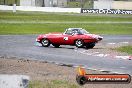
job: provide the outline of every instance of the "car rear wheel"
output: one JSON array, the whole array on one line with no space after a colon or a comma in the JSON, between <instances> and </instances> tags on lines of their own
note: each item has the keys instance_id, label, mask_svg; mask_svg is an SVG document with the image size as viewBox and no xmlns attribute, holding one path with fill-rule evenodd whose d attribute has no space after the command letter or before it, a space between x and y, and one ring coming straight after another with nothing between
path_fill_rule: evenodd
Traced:
<instances>
[{"instance_id":1,"label":"car rear wheel","mask_svg":"<svg viewBox=\"0 0 132 88\"><path fill-rule=\"evenodd\" d=\"M42 39L41 43L43 47L48 47L50 45L50 41L47 39Z\"/></svg>"},{"instance_id":2,"label":"car rear wheel","mask_svg":"<svg viewBox=\"0 0 132 88\"><path fill-rule=\"evenodd\" d=\"M60 45L56 44L52 44L54 47L59 48Z\"/></svg>"},{"instance_id":3,"label":"car rear wheel","mask_svg":"<svg viewBox=\"0 0 132 88\"><path fill-rule=\"evenodd\" d=\"M75 46L79 48L83 47L84 43L83 40L76 40L75 42Z\"/></svg>"},{"instance_id":4,"label":"car rear wheel","mask_svg":"<svg viewBox=\"0 0 132 88\"><path fill-rule=\"evenodd\" d=\"M95 45L95 43L88 43L90 44L86 44L86 48L89 49L94 47Z\"/></svg>"}]
</instances>

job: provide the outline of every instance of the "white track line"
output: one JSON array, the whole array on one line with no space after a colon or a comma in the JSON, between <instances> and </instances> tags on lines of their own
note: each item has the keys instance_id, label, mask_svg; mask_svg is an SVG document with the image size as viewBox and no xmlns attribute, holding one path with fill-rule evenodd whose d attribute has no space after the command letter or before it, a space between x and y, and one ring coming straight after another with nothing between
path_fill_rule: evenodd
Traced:
<instances>
[{"instance_id":1,"label":"white track line","mask_svg":"<svg viewBox=\"0 0 132 88\"><path fill-rule=\"evenodd\" d=\"M106 43L112 45L117 44L115 43Z\"/></svg>"},{"instance_id":2,"label":"white track line","mask_svg":"<svg viewBox=\"0 0 132 88\"><path fill-rule=\"evenodd\" d=\"M131 60L132 60L132 56L121 56L109 54L105 54L98 52L88 53L84 50L85 51L80 51L76 50L75 52L76 52L87 55L91 56L104 57L109 57L118 59Z\"/></svg>"}]
</instances>

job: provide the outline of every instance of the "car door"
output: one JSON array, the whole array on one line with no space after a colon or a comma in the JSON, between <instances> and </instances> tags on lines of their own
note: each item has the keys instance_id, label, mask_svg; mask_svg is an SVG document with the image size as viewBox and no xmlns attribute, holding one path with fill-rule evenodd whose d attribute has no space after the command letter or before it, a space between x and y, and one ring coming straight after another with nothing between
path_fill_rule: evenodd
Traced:
<instances>
[{"instance_id":1,"label":"car door","mask_svg":"<svg viewBox=\"0 0 132 88\"><path fill-rule=\"evenodd\" d=\"M75 40L74 35L70 35L66 34L62 36L65 36L63 38L64 42L62 43L65 45L73 45L74 43L74 38Z\"/></svg>"},{"instance_id":2,"label":"car door","mask_svg":"<svg viewBox=\"0 0 132 88\"><path fill-rule=\"evenodd\" d=\"M63 34L50 34L49 36L48 34L49 41L50 39L51 43L55 44L59 44L59 45L63 44L64 40L63 39Z\"/></svg>"}]
</instances>

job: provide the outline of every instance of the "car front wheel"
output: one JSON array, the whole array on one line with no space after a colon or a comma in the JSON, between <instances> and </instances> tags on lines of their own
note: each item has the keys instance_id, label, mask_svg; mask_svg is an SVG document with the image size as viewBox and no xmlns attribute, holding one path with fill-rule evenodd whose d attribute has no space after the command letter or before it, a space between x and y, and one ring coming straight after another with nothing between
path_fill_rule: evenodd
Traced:
<instances>
[{"instance_id":1,"label":"car front wheel","mask_svg":"<svg viewBox=\"0 0 132 88\"><path fill-rule=\"evenodd\" d=\"M48 47L50 45L50 41L47 39L42 39L41 43L43 47Z\"/></svg>"},{"instance_id":2,"label":"car front wheel","mask_svg":"<svg viewBox=\"0 0 132 88\"><path fill-rule=\"evenodd\" d=\"M84 43L83 40L76 40L75 42L75 46L79 48L83 47Z\"/></svg>"}]
</instances>

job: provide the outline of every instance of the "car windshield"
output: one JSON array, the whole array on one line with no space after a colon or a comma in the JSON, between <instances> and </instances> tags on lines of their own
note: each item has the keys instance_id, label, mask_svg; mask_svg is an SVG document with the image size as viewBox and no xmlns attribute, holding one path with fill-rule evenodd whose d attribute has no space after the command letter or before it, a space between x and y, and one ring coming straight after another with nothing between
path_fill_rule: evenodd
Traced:
<instances>
[{"instance_id":1,"label":"car windshield","mask_svg":"<svg viewBox=\"0 0 132 88\"><path fill-rule=\"evenodd\" d=\"M84 29L78 29L74 28L76 29L71 29L65 30L67 31L63 34L73 35L71 34L88 34L90 32L88 32Z\"/></svg>"},{"instance_id":2,"label":"car windshield","mask_svg":"<svg viewBox=\"0 0 132 88\"><path fill-rule=\"evenodd\" d=\"M87 34L90 33L85 30L85 29L81 29L80 32L80 34Z\"/></svg>"}]
</instances>

